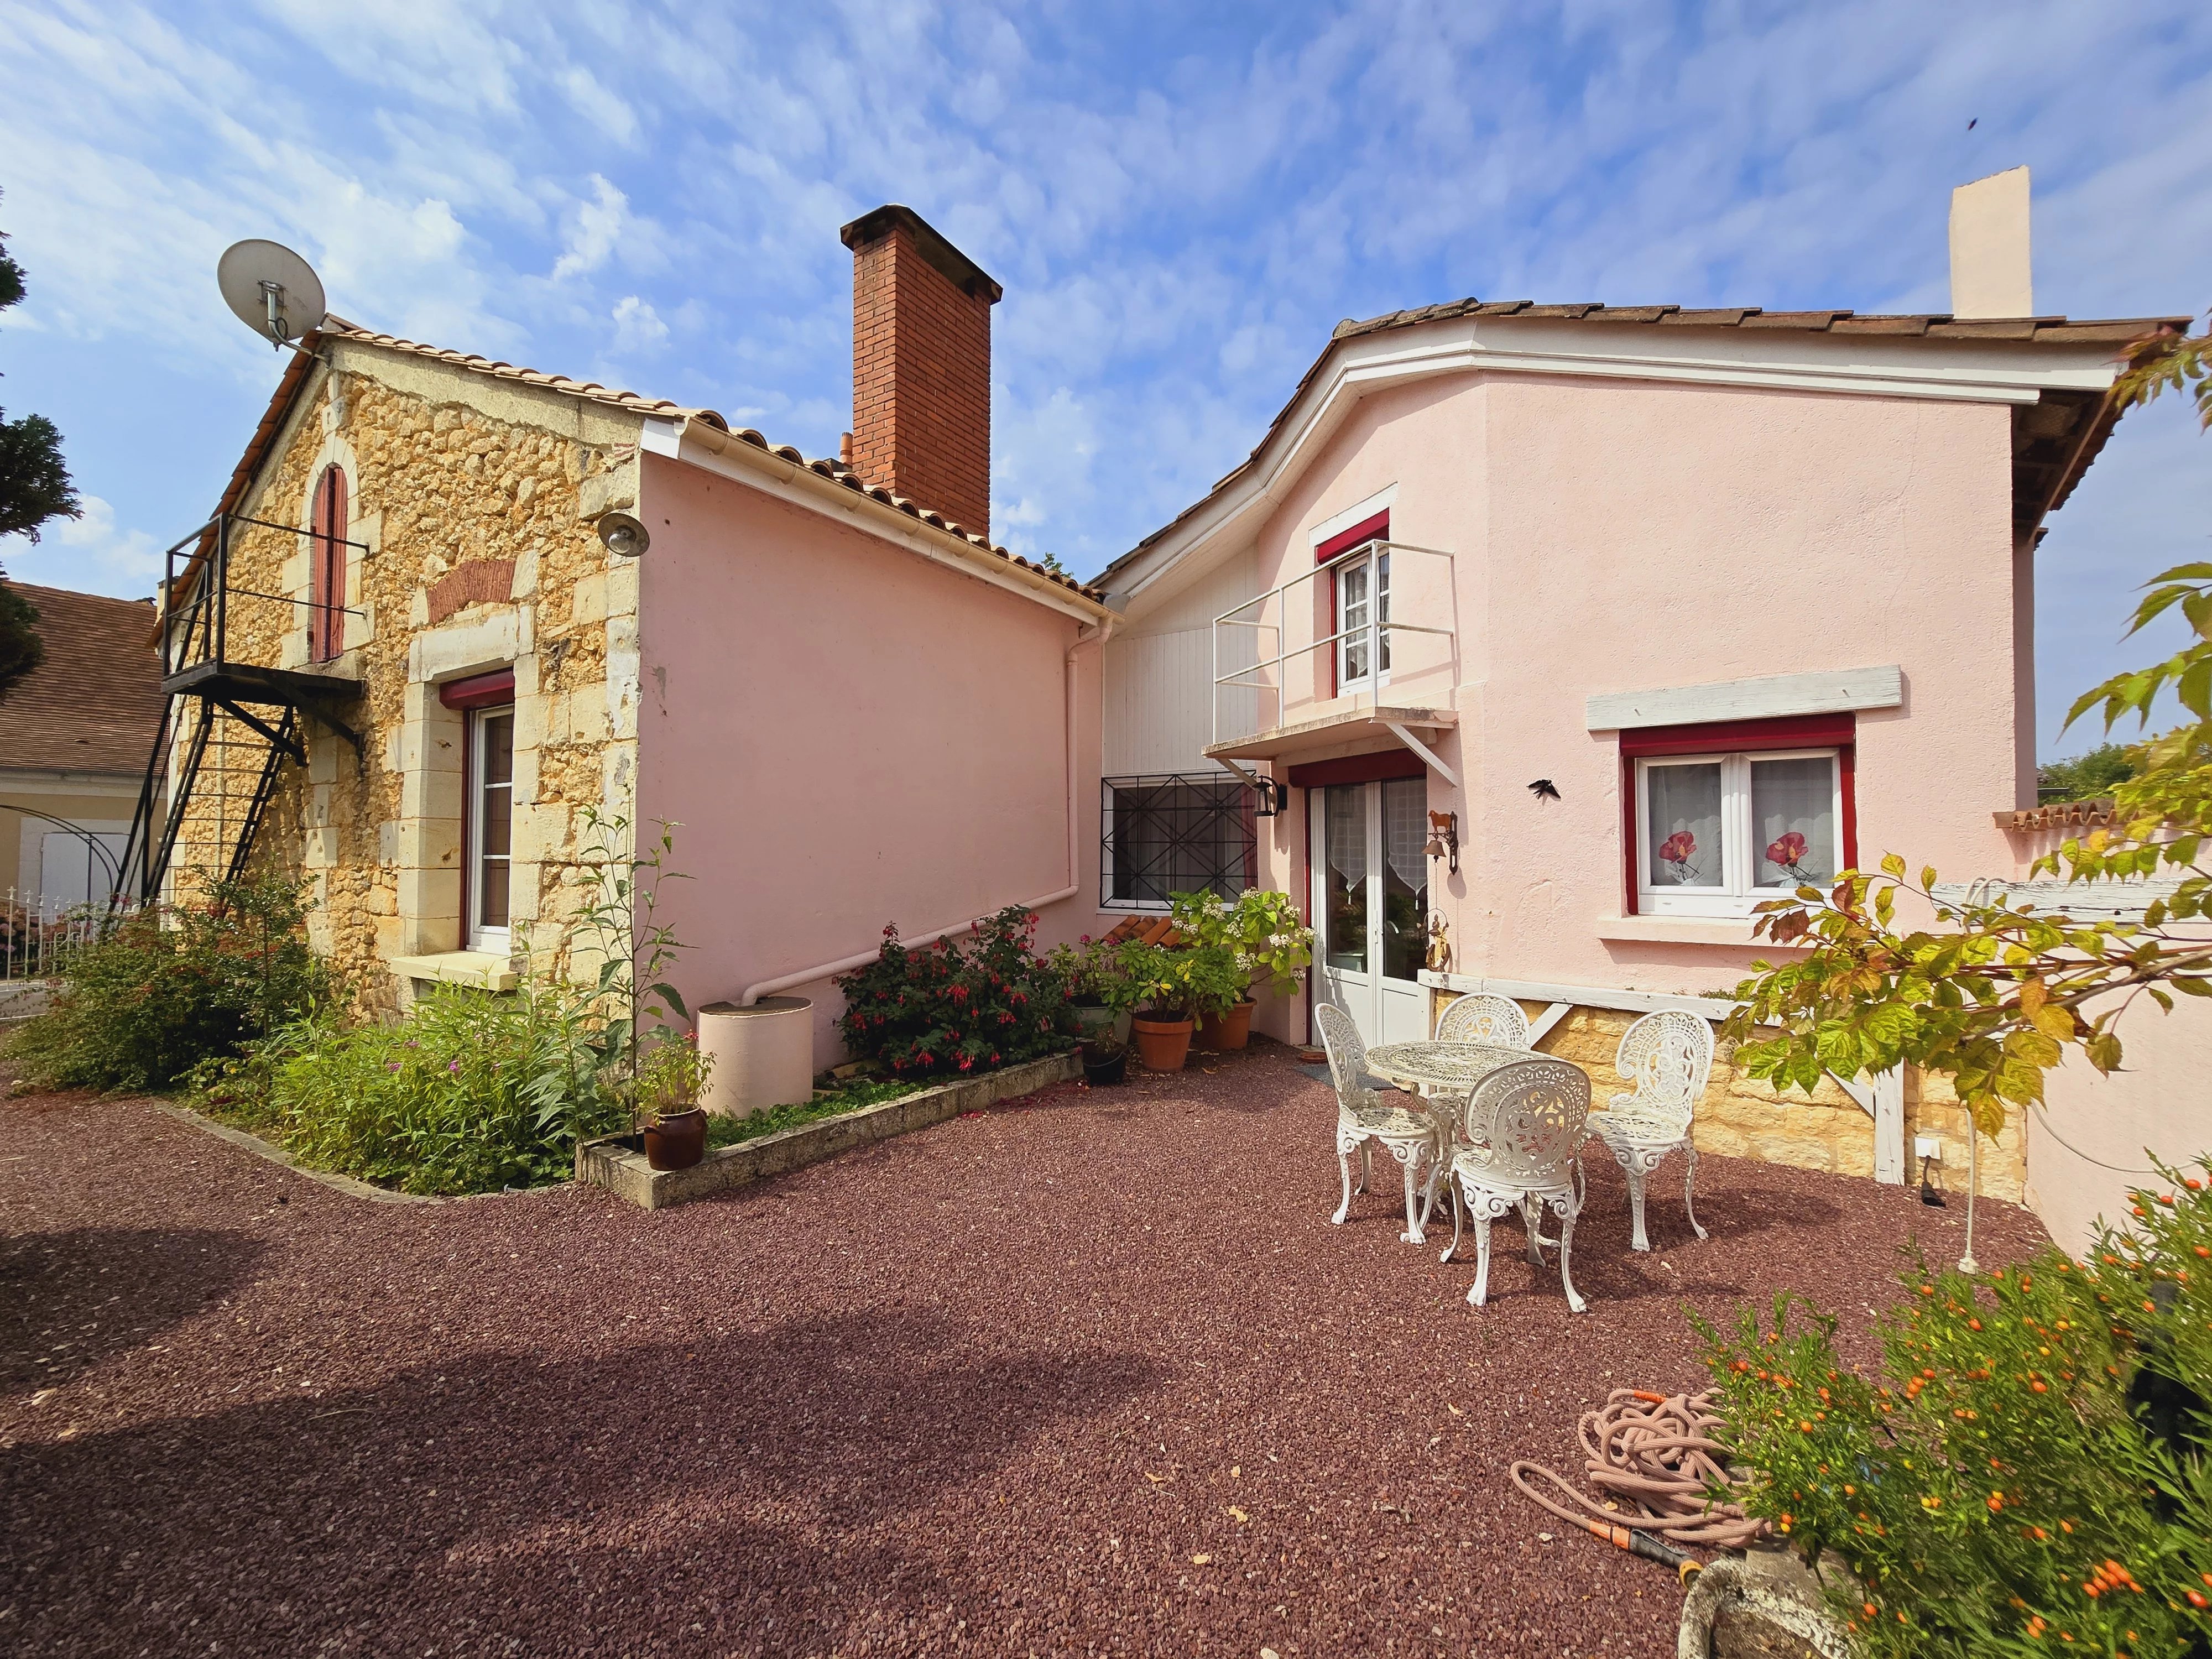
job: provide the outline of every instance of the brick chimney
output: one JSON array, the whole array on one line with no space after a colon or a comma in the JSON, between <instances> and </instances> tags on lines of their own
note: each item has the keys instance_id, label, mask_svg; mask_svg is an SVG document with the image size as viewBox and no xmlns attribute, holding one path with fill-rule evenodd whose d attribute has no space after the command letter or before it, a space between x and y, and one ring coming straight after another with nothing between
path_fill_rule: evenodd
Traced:
<instances>
[{"instance_id":1,"label":"brick chimney","mask_svg":"<svg viewBox=\"0 0 2212 1659\"><path fill-rule=\"evenodd\" d=\"M890 204L842 227L840 236L854 257L854 404L850 465L865 482L889 489L976 533L988 534L990 470L990 307L1003 295L1001 287L911 210Z\"/></svg>"}]
</instances>

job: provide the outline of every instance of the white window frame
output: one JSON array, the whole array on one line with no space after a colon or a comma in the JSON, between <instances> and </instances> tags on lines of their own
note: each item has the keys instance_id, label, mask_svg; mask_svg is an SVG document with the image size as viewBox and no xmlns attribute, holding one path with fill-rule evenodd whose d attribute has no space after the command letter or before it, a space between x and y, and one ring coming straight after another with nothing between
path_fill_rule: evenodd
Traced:
<instances>
[{"instance_id":1,"label":"white window frame","mask_svg":"<svg viewBox=\"0 0 2212 1659\"><path fill-rule=\"evenodd\" d=\"M512 848L515 819L512 759L509 780L501 785L489 781L483 729L489 721L503 718L508 722L512 757L514 704L501 703L467 710L470 766L463 827L467 852L464 911L466 921L466 949L501 955L510 954L514 944L512 921L514 901ZM481 921L483 869L492 857L507 865L508 871L508 926L485 927ZM487 855L483 848L486 795L494 789L506 790L508 799L509 851L503 855Z\"/></svg>"},{"instance_id":2,"label":"white window frame","mask_svg":"<svg viewBox=\"0 0 2212 1659\"><path fill-rule=\"evenodd\" d=\"M1342 695L1353 690L1386 686L1389 682L1389 544L1382 539L1364 543L1329 562L1336 694ZM1351 568L1365 567L1368 593L1361 609L1378 608L1374 620L1380 624L1370 635L1365 615L1355 624L1347 624L1345 575ZM1349 672L1349 653L1355 641L1348 629L1355 625L1361 630L1358 638L1364 642L1371 637L1376 661L1370 672L1355 677Z\"/></svg>"},{"instance_id":3,"label":"white window frame","mask_svg":"<svg viewBox=\"0 0 2212 1659\"><path fill-rule=\"evenodd\" d=\"M1792 885L1755 886L1757 839L1752 818L1751 766L1755 762L1825 757L1830 763L1835 866L1840 871L1845 863L1843 769L1838 748L1831 746L1642 757L1635 761L1635 850L1638 914L1735 917L1750 915L1757 904L1792 892ZM1709 886L1657 885L1653 882L1649 780L1654 769L1718 763L1722 769L1723 860L1720 883Z\"/></svg>"}]
</instances>

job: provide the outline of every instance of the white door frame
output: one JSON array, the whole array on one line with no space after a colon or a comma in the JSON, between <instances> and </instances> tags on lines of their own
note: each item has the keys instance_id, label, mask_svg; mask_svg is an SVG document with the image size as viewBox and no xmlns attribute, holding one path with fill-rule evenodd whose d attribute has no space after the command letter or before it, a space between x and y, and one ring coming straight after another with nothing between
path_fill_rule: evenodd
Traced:
<instances>
[{"instance_id":1,"label":"white door frame","mask_svg":"<svg viewBox=\"0 0 2212 1659\"><path fill-rule=\"evenodd\" d=\"M1414 978L1400 980L1384 975L1387 845L1382 821L1383 781L1310 787L1308 794L1310 902L1318 933L1313 981L1315 1001L1333 1003L1352 1015L1364 1041L1370 1047L1383 1042L1420 1039L1427 1035L1427 993ZM1330 788L1358 790L1366 852L1367 897L1365 970L1337 969L1328 966L1328 920L1326 791Z\"/></svg>"}]
</instances>

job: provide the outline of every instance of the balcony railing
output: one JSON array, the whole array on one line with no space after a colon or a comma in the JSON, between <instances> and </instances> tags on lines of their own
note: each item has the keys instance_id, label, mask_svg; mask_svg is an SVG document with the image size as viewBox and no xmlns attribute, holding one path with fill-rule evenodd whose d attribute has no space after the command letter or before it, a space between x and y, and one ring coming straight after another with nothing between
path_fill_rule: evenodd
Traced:
<instances>
[{"instance_id":1,"label":"balcony railing","mask_svg":"<svg viewBox=\"0 0 2212 1659\"><path fill-rule=\"evenodd\" d=\"M1391 687L1446 690L1457 680L1455 556L1444 550L1376 540L1350 550L1216 617L1212 626L1212 741L1219 745L1285 726L1296 708L1381 707ZM1445 625L1401 617L1443 617ZM1423 649L1420 642L1433 640L1441 646Z\"/></svg>"},{"instance_id":2,"label":"balcony railing","mask_svg":"<svg viewBox=\"0 0 2212 1659\"><path fill-rule=\"evenodd\" d=\"M165 552L165 578L161 590L164 608L160 642L163 682L194 671L222 674L234 667L274 672L281 665L275 662L240 661L232 653L230 631L233 600L311 611L311 628L362 612L325 599L304 599L238 586L230 580L234 529L251 526L325 541L319 532L233 514L222 514L179 539ZM366 552L367 544L338 538L336 544Z\"/></svg>"}]
</instances>

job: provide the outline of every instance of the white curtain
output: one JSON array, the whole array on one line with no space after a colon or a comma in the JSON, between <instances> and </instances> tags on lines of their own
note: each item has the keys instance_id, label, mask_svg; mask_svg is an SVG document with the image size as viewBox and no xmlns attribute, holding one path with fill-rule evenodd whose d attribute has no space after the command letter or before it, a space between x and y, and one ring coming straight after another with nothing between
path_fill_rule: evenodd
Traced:
<instances>
[{"instance_id":1,"label":"white curtain","mask_svg":"<svg viewBox=\"0 0 2212 1659\"><path fill-rule=\"evenodd\" d=\"M1326 790L1328 862L1349 887L1358 888L1366 881L1367 866L1363 791L1358 786L1338 787Z\"/></svg>"},{"instance_id":2,"label":"white curtain","mask_svg":"<svg viewBox=\"0 0 2212 1659\"><path fill-rule=\"evenodd\" d=\"M1426 885L1426 861L1423 850L1426 842L1426 787L1425 779L1387 781L1382 787L1385 854L1390 869L1407 889L1419 894Z\"/></svg>"}]
</instances>

